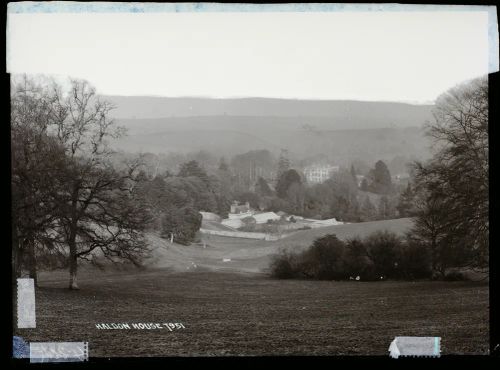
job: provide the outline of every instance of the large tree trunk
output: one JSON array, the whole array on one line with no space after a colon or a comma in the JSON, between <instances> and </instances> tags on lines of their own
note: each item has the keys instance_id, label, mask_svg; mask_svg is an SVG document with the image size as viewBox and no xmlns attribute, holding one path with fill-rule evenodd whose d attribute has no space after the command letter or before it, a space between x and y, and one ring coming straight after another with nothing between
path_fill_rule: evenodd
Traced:
<instances>
[{"instance_id":1,"label":"large tree trunk","mask_svg":"<svg viewBox=\"0 0 500 370\"><path fill-rule=\"evenodd\" d=\"M18 244L14 259L14 270L15 278L20 278L22 277L23 267L23 261L24 255L23 250Z\"/></svg>"},{"instance_id":2,"label":"large tree trunk","mask_svg":"<svg viewBox=\"0 0 500 370\"><path fill-rule=\"evenodd\" d=\"M69 285L69 289L76 290L80 289L79 288L77 282L77 266L78 268L77 260L76 237L76 233L72 231L69 241L68 240L70 252L69 260L70 276Z\"/></svg>"},{"instance_id":3,"label":"large tree trunk","mask_svg":"<svg viewBox=\"0 0 500 370\"><path fill-rule=\"evenodd\" d=\"M71 255L70 258L70 274L69 289L76 290L80 289L79 288L77 282L77 258L75 254L75 256Z\"/></svg>"},{"instance_id":4,"label":"large tree trunk","mask_svg":"<svg viewBox=\"0 0 500 370\"><path fill-rule=\"evenodd\" d=\"M35 251L35 244L34 240L31 238L27 241L28 245L28 249L27 247L28 253L29 275L29 277L33 279L34 281L34 287L38 287L37 271L37 267Z\"/></svg>"},{"instance_id":5,"label":"large tree trunk","mask_svg":"<svg viewBox=\"0 0 500 370\"><path fill-rule=\"evenodd\" d=\"M77 263L76 258L72 258L70 262L70 276L69 289L74 290L78 290L79 288L77 282Z\"/></svg>"},{"instance_id":6,"label":"large tree trunk","mask_svg":"<svg viewBox=\"0 0 500 370\"><path fill-rule=\"evenodd\" d=\"M13 279L20 278L22 275L22 268L23 250L18 235L17 230L14 226L12 229L12 236L13 258Z\"/></svg>"},{"instance_id":7,"label":"large tree trunk","mask_svg":"<svg viewBox=\"0 0 500 370\"><path fill-rule=\"evenodd\" d=\"M35 286L35 287L38 286L38 276L36 266L35 243L34 239L32 237L28 237L24 242L24 244L23 249L27 252L27 256L28 268L29 277L34 280Z\"/></svg>"},{"instance_id":8,"label":"large tree trunk","mask_svg":"<svg viewBox=\"0 0 500 370\"><path fill-rule=\"evenodd\" d=\"M70 226L69 240L68 240L70 256L69 257L70 278L69 285L69 289L75 290L79 289L77 282L77 269L78 265L77 256L77 249L76 240L78 227L77 210L78 199L79 189L79 183L78 181L73 185L72 198L72 220L69 226Z\"/></svg>"}]
</instances>

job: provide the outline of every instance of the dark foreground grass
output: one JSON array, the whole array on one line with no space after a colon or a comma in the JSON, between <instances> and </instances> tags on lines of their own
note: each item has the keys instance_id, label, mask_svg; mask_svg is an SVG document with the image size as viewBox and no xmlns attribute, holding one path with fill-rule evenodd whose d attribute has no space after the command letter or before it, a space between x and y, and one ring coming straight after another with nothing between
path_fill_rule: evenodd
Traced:
<instances>
[{"instance_id":1,"label":"dark foreground grass","mask_svg":"<svg viewBox=\"0 0 500 370\"><path fill-rule=\"evenodd\" d=\"M89 341L90 356L120 357L131 356L264 355L388 355L388 346L395 336L441 336L443 354L484 354L488 352L489 340L488 286L483 283L461 282L340 282L285 280L272 280L264 276L208 272L174 273L164 269L134 273L119 272L103 274L87 272L82 275L80 292L66 290L66 276L53 275L45 276L36 294L37 329L16 329L16 333L29 341ZM161 330L98 330L95 325L99 323L149 323L182 322L186 328L177 331Z\"/></svg>"}]
</instances>

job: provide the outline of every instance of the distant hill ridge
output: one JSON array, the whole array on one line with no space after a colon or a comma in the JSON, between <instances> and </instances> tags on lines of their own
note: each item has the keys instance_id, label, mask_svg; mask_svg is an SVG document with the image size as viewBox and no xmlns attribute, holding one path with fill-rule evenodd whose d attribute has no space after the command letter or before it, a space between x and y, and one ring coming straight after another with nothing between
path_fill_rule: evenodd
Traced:
<instances>
[{"instance_id":1,"label":"distant hill ridge","mask_svg":"<svg viewBox=\"0 0 500 370\"><path fill-rule=\"evenodd\" d=\"M237 98L225 99L185 97L176 98L140 96L101 96L116 106L112 114L116 119L149 119L183 117L212 116L231 116L278 117L290 117L307 119L307 117L326 118L333 119L337 124L330 128L357 128L404 127L420 126L431 117L431 110L434 105L418 105L395 102L375 102L344 100L310 100L263 98ZM347 124L342 125L341 123L357 122L359 127L352 127Z\"/></svg>"},{"instance_id":2,"label":"distant hill ridge","mask_svg":"<svg viewBox=\"0 0 500 370\"><path fill-rule=\"evenodd\" d=\"M252 150L267 149L278 154L281 148L288 148L291 155L297 158L319 155L325 155L338 161L348 161L353 158L385 158L390 159L398 155L422 158L428 154L428 140L424 135L423 125L431 119L432 105L415 105L404 103L347 101L326 101L255 98L229 99L138 97L103 96L117 107L112 114L120 125L128 128L128 136L113 142L113 146L124 151L173 152L185 153L191 151L206 150L217 156L230 156Z\"/></svg>"}]
</instances>

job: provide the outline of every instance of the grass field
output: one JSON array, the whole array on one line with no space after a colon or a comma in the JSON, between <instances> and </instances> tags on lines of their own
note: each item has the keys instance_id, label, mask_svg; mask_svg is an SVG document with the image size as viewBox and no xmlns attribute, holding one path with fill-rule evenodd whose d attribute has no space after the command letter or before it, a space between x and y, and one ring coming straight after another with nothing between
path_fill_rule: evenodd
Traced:
<instances>
[{"instance_id":1,"label":"grass field","mask_svg":"<svg viewBox=\"0 0 500 370\"><path fill-rule=\"evenodd\" d=\"M89 341L90 356L111 356L282 355L387 355L389 344L395 336L441 336L443 354L485 354L488 350L488 286L483 283L461 282L341 282L286 280L272 280L263 275L226 273L210 271L177 273L167 269L155 269L136 272L97 272L93 270L83 270L80 275L81 291L66 290L67 272L42 273L40 279L41 288L36 291L37 329L16 329L16 333L29 341ZM186 328L177 331L159 330L99 330L94 325L100 323L146 323L182 322Z\"/></svg>"}]
</instances>

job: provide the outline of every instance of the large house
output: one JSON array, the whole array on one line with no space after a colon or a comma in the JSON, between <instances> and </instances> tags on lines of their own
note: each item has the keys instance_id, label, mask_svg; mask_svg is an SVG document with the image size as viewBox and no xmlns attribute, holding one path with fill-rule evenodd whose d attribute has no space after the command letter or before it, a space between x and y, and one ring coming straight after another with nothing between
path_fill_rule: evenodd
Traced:
<instances>
[{"instance_id":1,"label":"large house","mask_svg":"<svg viewBox=\"0 0 500 370\"><path fill-rule=\"evenodd\" d=\"M308 183L315 184L321 183L331 178L333 174L339 171L339 166L325 165L312 165L304 168L304 175Z\"/></svg>"}]
</instances>

